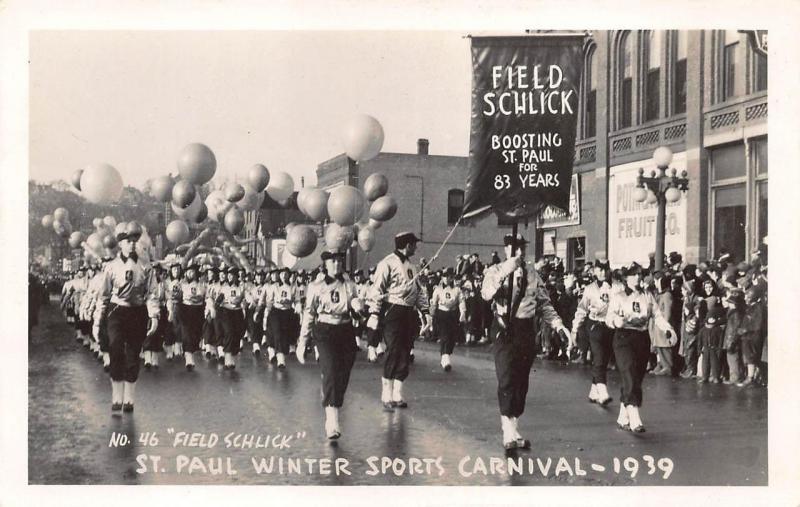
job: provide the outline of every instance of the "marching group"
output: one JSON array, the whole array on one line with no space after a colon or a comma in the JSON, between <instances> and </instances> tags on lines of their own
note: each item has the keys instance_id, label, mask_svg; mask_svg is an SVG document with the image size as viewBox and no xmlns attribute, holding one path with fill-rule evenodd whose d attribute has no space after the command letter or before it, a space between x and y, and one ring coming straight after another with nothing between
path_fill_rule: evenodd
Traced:
<instances>
[{"instance_id":1,"label":"marching group","mask_svg":"<svg viewBox=\"0 0 800 507\"><path fill-rule=\"evenodd\" d=\"M726 258L696 265L684 263L679 254L671 253L662 271L633 264L612 272L608 264L598 260L570 273L557 261L526 262L524 237L505 235L505 261L496 256L485 267L475 254L456 260L456 266L433 272L424 259L418 265L411 261L419 238L408 232L395 236L395 251L367 272L344 273L345 252L323 252L321 267L309 273L280 269L247 271L234 265L201 265L182 257L148 264L137 257L134 246L142 231L133 221L117 237L121 253L99 265L82 266L62 289L61 308L76 330L76 338L93 351L111 377L112 413L133 412L135 387L142 358L145 368L158 368L161 351L169 362L179 357L191 372L198 353L233 370L238 356L245 346L283 370L291 353L303 364L312 353L321 368L326 437L336 440L342 434L337 411L342 406L357 352L365 345L369 362L383 361L380 402L387 411L409 407L403 394L416 338L439 340L442 370L451 371L454 346L460 342L470 346L491 343L496 369L504 448L528 448L531 443L518 432L518 419L524 411L530 371L536 354L593 365L589 400L605 406L612 400L607 387L607 370L617 368L622 386L618 427L635 432L645 431L639 410L643 402L641 385L646 373L697 377L699 382L724 382L742 386L766 384L766 297L767 270L765 249L755 253L752 263L731 264Z\"/></svg>"}]
</instances>

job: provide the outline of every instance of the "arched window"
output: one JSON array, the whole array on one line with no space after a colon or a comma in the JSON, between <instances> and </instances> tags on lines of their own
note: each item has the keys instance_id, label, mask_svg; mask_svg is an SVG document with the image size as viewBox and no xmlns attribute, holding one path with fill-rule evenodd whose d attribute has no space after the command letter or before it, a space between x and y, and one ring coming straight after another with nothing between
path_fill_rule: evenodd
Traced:
<instances>
[{"instance_id":1,"label":"arched window","mask_svg":"<svg viewBox=\"0 0 800 507\"><path fill-rule=\"evenodd\" d=\"M643 83L642 88L643 95L642 99L643 119L645 122L654 120L659 117L660 109L660 75L661 61L662 41L661 31L652 30L642 32L642 79Z\"/></svg>"},{"instance_id":2,"label":"arched window","mask_svg":"<svg viewBox=\"0 0 800 507\"><path fill-rule=\"evenodd\" d=\"M462 215L464 204L464 191L459 189L452 189L448 191L448 211L447 215L448 225L454 225Z\"/></svg>"},{"instance_id":3,"label":"arched window","mask_svg":"<svg viewBox=\"0 0 800 507\"><path fill-rule=\"evenodd\" d=\"M626 128L632 126L633 114L633 40L630 32L625 32L619 40L617 56L618 80L618 123L617 121L618 128Z\"/></svg>"},{"instance_id":4,"label":"arched window","mask_svg":"<svg viewBox=\"0 0 800 507\"><path fill-rule=\"evenodd\" d=\"M672 69L672 89L671 103L672 114L681 114L686 112L687 74L687 46L688 32L685 30L671 31L671 38L673 47L671 52L673 64Z\"/></svg>"},{"instance_id":5,"label":"arched window","mask_svg":"<svg viewBox=\"0 0 800 507\"><path fill-rule=\"evenodd\" d=\"M596 101L597 87L597 67L596 46L593 44L587 48L584 68L583 83L583 94L582 101L583 105L582 116L583 120L582 124L582 138L593 138L596 134L596 111L597 105Z\"/></svg>"}]
</instances>

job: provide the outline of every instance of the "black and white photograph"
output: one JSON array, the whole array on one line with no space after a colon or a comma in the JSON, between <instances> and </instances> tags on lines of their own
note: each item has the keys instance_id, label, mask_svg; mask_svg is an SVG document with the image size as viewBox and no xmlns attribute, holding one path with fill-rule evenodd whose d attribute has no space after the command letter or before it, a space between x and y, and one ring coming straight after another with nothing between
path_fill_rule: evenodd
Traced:
<instances>
[{"instance_id":1,"label":"black and white photograph","mask_svg":"<svg viewBox=\"0 0 800 507\"><path fill-rule=\"evenodd\" d=\"M234 10L244 21L200 14L169 6L160 20L158 6L144 1L112 15L57 16L22 6L14 46L3 53L4 99L23 94L3 121L4 146L13 146L2 214L9 285L3 321L11 324L2 390L3 456L13 456L6 505L80 503L266 500L426 504L542 503L698 502L715 490L726 504L798 504L796 380L797 206L793 200L796 99L785 102L798 67L787 47L795 41L797 4L766 6L757 16L726 19L724 3L684 4L686 14L657 18L658 9L596 19L548 4L547 18L517 17L526 5L494 9L411 1L407 12L386 2L341 4L347 19L326 20L318 2L254 8L251 13L285 15L285 22L247 20L247 6ZM27 311L27 341L19 321ZM770 286L770 246L775 262Z\"/></svg>"}]
</instances>

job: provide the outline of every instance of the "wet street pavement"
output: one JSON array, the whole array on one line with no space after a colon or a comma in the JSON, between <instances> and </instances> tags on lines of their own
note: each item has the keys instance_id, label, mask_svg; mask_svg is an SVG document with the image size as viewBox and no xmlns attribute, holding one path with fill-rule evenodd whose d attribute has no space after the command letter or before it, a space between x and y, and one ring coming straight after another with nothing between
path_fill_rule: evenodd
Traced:
<instances>
[{"instance_id":1,"label":"wet street pavement","mask_svg":"<svg viewBox=\"0 0 800 507\"><path fill-rule=\"evenodd\" d=\"M100 364L75 339L53 304L42 309L39 326L33 330L29 350L29 483L34 484L241 484L306 485L767 485L767 391L652 376L645 378L642 416L648 431L638 435L616 429L620 379L611 371L608 386L615 399L606 409L586 401L591 375L588 367L536 360L525 414L520 421L520 432L532 441L532 449L505 455L501 445L494 364L488 348L456 348L453 371L446 373L439 368L438 346L418 343L417 358L405 387L409 409L386 413L379 404L381 365L368 363L363 351L355 364L341 417L343 436L335 446L324 438L319 369L313 358L302 366L292 357L283 372L247 351L240 356L235 372L225 371L219 364L200 359L195 372L187 372L181 362L167 363L162 356L160 369L140 372L134 413L112 418L110 410L110 383Z\"/></svg>"}]
</instances>

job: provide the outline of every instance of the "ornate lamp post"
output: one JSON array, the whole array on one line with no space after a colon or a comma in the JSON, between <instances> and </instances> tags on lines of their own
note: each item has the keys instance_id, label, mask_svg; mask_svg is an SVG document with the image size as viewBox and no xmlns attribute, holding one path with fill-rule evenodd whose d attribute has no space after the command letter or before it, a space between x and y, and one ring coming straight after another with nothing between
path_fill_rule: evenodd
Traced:
<instances>
[{"instance_id":1,"label":"ornate lamp post","mask_svg":"<svg viewBox=\"0 0 800 507\"><path fill-rule=\"evenodd\" d=\"M655 269L659 270L663 269L665 242L666 204L680 201L681 193L688 190L687 170L683 170L680 177L676 176L677 170L672 168L669 175L665 174L672 159L672 151L667 147L662 146L656 149L653 154L653 160L658 168L658 173L654 169L649 177L644 176L644 169L640 168L637 180L637 185L632 197L638 202L645 202L649 204L657 204L656 236Z\"/></svg>"}]
</instances>

